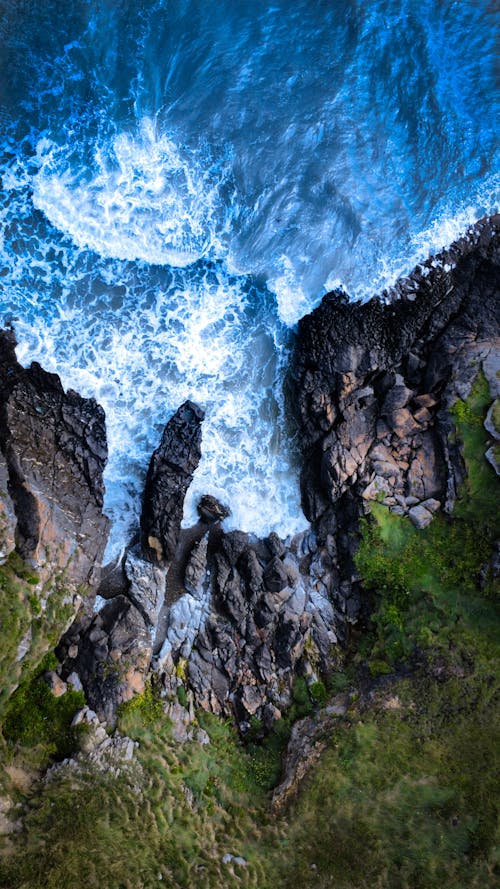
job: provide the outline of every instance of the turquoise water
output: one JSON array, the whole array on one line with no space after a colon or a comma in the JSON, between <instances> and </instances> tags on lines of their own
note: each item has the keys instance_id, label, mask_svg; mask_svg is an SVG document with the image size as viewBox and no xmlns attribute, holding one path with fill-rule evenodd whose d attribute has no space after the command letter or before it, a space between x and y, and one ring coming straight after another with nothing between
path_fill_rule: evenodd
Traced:
<instances>
[{"instance_id":1,"label":"turquoise water","mask_svg":"<svg viewBox=\"0 0 500 889\"><path fill-rule=\"evenodd\" d=\"M16 2L0 2L1 40L0 116L1 140L0 314L15 320L21 361L38 360L61 375L63 383L99 400L106 409L111 456L107 472L107 508L115 523L109 553L119 551L136 520L146 463L166 420L186 397L206 407L202 460L186 504L185 521L191 522L200 493L211 492L229 504L234 514L226 524L263 534L273 529L284 535L303 528L292 446L286 435L281 387L293 326L331 288L341 283L353 298L367 298L463 231L475 218L498 209L497 93L494 60L499 17L494 4L473 0L445 3L434 0L353 2L312 0L185 2Z\"/></svg>"}]
</instances>

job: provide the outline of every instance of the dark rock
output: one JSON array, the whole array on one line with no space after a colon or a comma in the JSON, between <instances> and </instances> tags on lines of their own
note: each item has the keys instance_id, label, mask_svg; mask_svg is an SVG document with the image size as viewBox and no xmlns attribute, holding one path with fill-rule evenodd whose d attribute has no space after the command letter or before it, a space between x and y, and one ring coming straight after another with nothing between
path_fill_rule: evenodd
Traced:
<instances>
[{"instance_id":1,"label":"dark rock","mask_svg":"<svg viewBox=\"0 0 500 889\"><path fill-rule=\"evenodd\" d=\"M141 519L144 552L154 561L166 562L172 560L175 554L180 531L185 495L201 456L201 425L205 413L194 403L187 401L177 411L165 427L160 444L152 456L147 475Z\"/></svg>"},{"instance_id":2,"label":"dark rock","mask_svg":"<svg viewBox=\"0 0 500 889\"><path fill-rule=\"evenodd\" d=\"M284 589L288 584L288 576L281 560L276 555L269 563L264 570L263 576L266 588L271 592L277 593Z\"/></svg>"},{"instance_id":3,"label":"dark rock","mask_svg":"<svg viewBox=\"0 0 500 889\"><path fill-rule=\"evenodd\" d=\"M464 475L464 463L449 408L457 398L465 398L480 367L486 375L495 398L499 327L498 285L500 258L500 216L482 220L452 247L419 268L390 292L362 304L348 301L343 293L328 294L317 309L299 322L298 335L287 388L291 410L296 417L303 456L301 487L303 509L318 534L318 544L336 560L336 572L324 577L330 596L346 619L355 617L357 596L350 600L359 518L370 500L380 499L404 515L411 509L413 520L425 524L433 515L421 501L439 501L450 512Z\"/></svg>"},{"instance_id":4,"label":"dark rock","mask_svg":"<svg viewBox=\"0 0 500 889\"><path fill-rule=\"evenodd\" d=\"M266 538L265 542L270 553L274 557L282 558L286 552L286 548L283 542L275 532L273 532Z\"/></svg>"},{"instance_id":5,"label":"dark rock","mask_svg":"<svg viewBox=\"0 0 500 889\"><path fill-rule=\"evenodd\" d=\"M197 510L203 522L209 523L221 521L230 516L231 512L229 508L219 502L216 498L211 495L203 495L198 503Z\"/></svg>"},{"instance_id":6,"label":"dark rock","mask_svg":"<svg viewBox=\"0 0 500 889\"><path fill-rule=\"evenodd\" d=\"M68 590L75 590L82 585L97 588L101 562L107 539L109 524L102 512L104 490L103 472L107 457L104 411L93 399L85 399L71 390L64 392L59 377L46 372L36 362L26 369L17 362L15 354L15 337L11 330L0 331L0 447L9 496L4 501L8 513L14 509L16 518L16 546L23 558L30 560L43 580L63 571Z\"/></svg>"},{"instance_id":7,"label":"dark rock","mask_svg":"<svg viewBox=\"0 0 500 889\"><path fill-rule=\"evenodd\" d=\"M143 616L127 597L120 595L110 600L101 610L90 619L75 622L59 645L58 656L64 662L62 674L65 679L74 671L82 684L87 702L100 718L114 726L118 706L131 699L133 695L144 691L146 677L151 663L152 645L150 629ZM67 658L71 649L73 654L76 648L77 652L76 658Z\"/></svg>"}]
</instances>

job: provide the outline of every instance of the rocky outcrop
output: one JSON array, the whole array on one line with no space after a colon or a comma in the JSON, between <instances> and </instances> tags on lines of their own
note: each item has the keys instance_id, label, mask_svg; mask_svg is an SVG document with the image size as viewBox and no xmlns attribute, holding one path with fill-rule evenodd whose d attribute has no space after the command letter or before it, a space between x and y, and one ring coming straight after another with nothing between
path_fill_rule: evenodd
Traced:
<instances>
[{"instance_id":1,"label":"rocky outcrop","mask_svg":"<svg viewBox=\"0 0 500 889\"><path fill-rule=\"evenodd\" d=\"M340 292L329 294L315 311L300 321L290 381L291 401L296 416L303 455L301 486L303 507L325 550L338 565L345 599L356 611L357 587L352 561L358 519L369 500L381 500L399 514L407 514L418 528L425 527L439 508L450 512L465 470L449 408L457 399L466 397L480 367L490 382L493 397L499 363L499 310L500 220L498 216L478 223L465 237L423 265L391 291L364 304L352 303Z\"/></svg>"},{"instance_id":2,"label":"rocky outcrop","mask_svg":"<svg viewBox=\"0 0 500 889\"><path fill-rule=\"evenodd\" d=\"M146 678L150 670L161 611L165 601L167 573L178 548L185 493L201 456L201 426L203 411L191 402L185 402L166 425L159 446L152 456L146 482L141 522L143 537L142 542L129 547L119 566L109 566L104 573L102 592L107 602L96 615L76 622L59 645L58 653L63 663L63 677L76 676L84 689L88 702L100 717L114 725L118 707L136 694L144 691Z\"/></svg>"},{"instance_id":3,"label":"rocky outcrop","mask_svg":"<svg viewBox=\"0 0 500 889\"><path fill-rule=\"evenodd\" d=\"M284 542L274 534L265 539L221 528L230 511L209 494L200 498L199 523L181 531L184 497L200 458L203 411L187 401L168 422L148 470L140 530L120 563L104 570L100 592L105 600L100 612L82 615L70 628L57 649L63 663L61 678L83 688L96 716L113 725L119 705L144 689L147 676L152 673L180 739L192 738L195 706L234 717L243 733L267 730L291 703L297 673L311 685L337 665L340 647L360 614L363 598L354 563L360 520L373 500L381 500L395 512L407 515L417 528L425 528L439 510L451 511L465 469L450 409L457 398L465 398L480 368L490 383L492 398L498 395L499 337L498 285L500 219L496 217L477 224L466 237L420 267L392 291L363 304L352 303L341 293L329 294L312 314L301 320L288 385L289 406L295 415L303 459L301 483L303 509L312 526L308 531ZM35 561L53 534L71 551L83 542L83 555L75 555L68 570L93 578L103 536L96 524L103 492L95 466L102 441L99 408L71 393L64 394L58 380L35 366L26 372L10 359L2 371L2 424L0 482L6 476L8 492L0 519L0 551L7 553L14 536L21 553ZM318 739L312 722L309 741L313 759Z\"/></svg>"},{"instance_id":4,"label":"rocky outcrop","mask_svg":"<svg viewBox=\"0 0 500 889\"><path fill-rule=\"evenodd\" d=\"M182 518L185 495L201 456L201 425L205 413L192 402L186 401L178 410L166 426L159 446L152 455L147 475L141 519L144 549L149 557L160 562L172 561L177 547Z\"/></svg>"},{"instance_id":5,"label":"rocky outcrop","mask_svg":"<svg viewBox=\"0 0 500 889\"><path fill-rule=\"evenodd\" d=\"M187 401L168 424L150 464L141 519L142 546L129 551L121 567L122 586L107 579L108 602L76 638L77 624L66 639L77 658L73 667L67 651L67 670L76 668L92 707L111 722L118 704L143 688L149 670L163 689L167 709L178 725L180 737L188 737L193 705L234 717L243 733L260 724L265 731L291 703L295 675L300 672L310 684L333 668L339 658L338 645L358 616L362 600L353 558L357 544L359 519L372 499L382 500L398 513L406 513L417 528L424 528L440 508L450 510L464 470L459 445L454 441L450 405L466 395L480 365L493 385L496 369L498 242L498 219L478 225L467 238L423 266L393 292L360 306L340 294L328 295L317 310L301 321L291 375L290 398L296 414L303 453L302 499L312 529L286 542L273 535L263 541L238 531L224 532L220 526L229 511L208 494L201 498L198 509L201 521L191 529L180 532L184 496L200 456L202 411Z\"/></svg>"},{"instance_id":6,"label":"rocky outcrop","mask_svg":"<svg viewBox=\"0 0 500 889\"><path fill-rule=\"evenodd\" d=\"M332 651L337 639L334 630L334 611L323 586L314 573L316 545L313 534L298 535L287 547L275 534L263 541L241 532L219 533L211 540L207 534L207 546L198 546L195 586L186 577L186 585L192 589L172 607L166 641L158 657L157 670L164 671L184 660L185 677L197 705L214 712L234 715L242 731L248 730L252 716L268 728L290 704L294 677L297 670L310 673L311 681L317 678L316 671L326 670L330 664Z\"/></svg>"},{"instance_id":7,"label":"rocky outcrop","mask_svg":"<svg viewBox=\"0 0 500 889\"><path fill-rule=\"evenodd\" d=\"M100 568L108 533L108 521L102 512L104 488L103 472L107 457L104 411L93 399L85 399L72 391L64 392L59 377L46 372L36 363L25 369L17 361L15 354L15 339L11 330L0 331L0 489L6 488L3 504L3 552L12 549L13 539L20 555L31 564L45 581L57 574L63 575L65 587L76 592L81 586L94 591L99 581Z\"/></svg>"},{"instance_id":8,"label":"rocky outcrop","mask_svg":"<svg viewBox=\"0 0 500 889\"><path fill-rule=\"evenodd\" d=\"M283 764L281 780L273 792L272 801L272 808L275 813L280 813L290 800L296 793L303 779L308 772L320 758L323 752L327 747L338 722L348 711L351 701L356 696L352 694L337 695L321 713L299 720L293 725Z\"/></svg>"}]
</instances>

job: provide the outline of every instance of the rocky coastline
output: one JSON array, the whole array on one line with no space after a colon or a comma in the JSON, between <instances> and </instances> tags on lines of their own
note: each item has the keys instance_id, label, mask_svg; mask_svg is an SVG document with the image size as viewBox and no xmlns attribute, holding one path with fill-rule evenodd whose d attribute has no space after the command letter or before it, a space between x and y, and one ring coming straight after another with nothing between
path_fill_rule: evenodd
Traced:
<instances>
[{"instance_id":1,"label":"rocky coastline","mask_svg":"<svg viewBox=\"0 0 500 889\"><path fill-rule=\"evenodd\" d=\"M500 216L479 221L463 238L423 264L391 291L364 303L351 303L343 293L327 294L318 308L300 321L285 390L302 457L301 494L310 530L284 542L274 534L263 540L246 533L222 530L226 507L207 495L199 502L199 522L192 529L180 530L184 498L203 449L203 410L186 401L167 424L148 471L140 527L119 564L102 566L109 522L103 513L103 471L107 454L104 413L95 402L63 390L59 378L34 364L24 369L16 361L13 331L0 332L0 548L3 562L15 550L37 574L36 594L41 612L50 608L50 578L63 577L69 611L56 642L59 681L83 691L88 705L107 726L114 726L119 707L154 682L181 741L193 735L193 712L198 708L234 718L242 735L267 732L292 704L295 678L301 676L311 688L341 663L343 649L367 602L354 562L359 538L359 523L373 502L382 502L396 515L407 515L417 529L425 528L437 513L451 514L464 473L464 461L451 410L456 400L466 398L479 372L487 379L492 402L499 396L500 340L499 281L500 255ZM489 419L490 457L493 463L498 432ZM30 653L30 633L20 641L19 663ZM105 603L95 611L96 595Z\"/></svg>"}]
</instances>

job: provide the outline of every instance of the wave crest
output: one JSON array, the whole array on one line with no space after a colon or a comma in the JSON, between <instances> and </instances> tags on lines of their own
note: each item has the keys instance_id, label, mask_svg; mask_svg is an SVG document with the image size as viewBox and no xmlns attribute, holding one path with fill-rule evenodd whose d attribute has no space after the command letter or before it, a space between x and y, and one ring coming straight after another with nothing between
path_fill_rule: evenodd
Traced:
<instances>
[{"instance_id":1,"label":"wave crest","mask_svg":"<svg viewBox=\"0 0 500 889\"><path fill-rule=\"evenodd\" d=\"M39 141L37 152L39 171L33 181L33 203L58 230L68 235L79 248L87 248L106 258L146 262L153 265L187 266L205 256L218 240L219 189L224 179L224 170L203 167L199 157L175 144L167 135L157 134L153 120L142 120L137 134L120 133L111 140L99 143L94 150L91 178L86 178L85 165L76 170L69 145L62 149L46 139Z\"/></svg>"}]
</instances>

